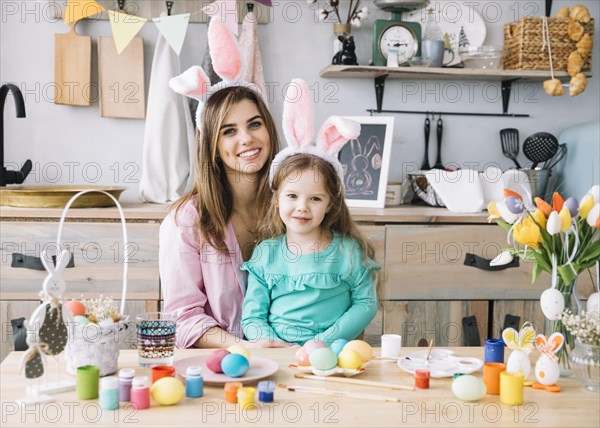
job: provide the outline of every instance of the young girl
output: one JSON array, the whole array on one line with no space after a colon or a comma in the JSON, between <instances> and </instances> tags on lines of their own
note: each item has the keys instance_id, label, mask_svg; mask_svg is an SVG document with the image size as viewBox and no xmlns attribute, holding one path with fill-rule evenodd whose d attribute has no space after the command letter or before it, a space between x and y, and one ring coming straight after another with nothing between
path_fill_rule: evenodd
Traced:
<instances>
[{"instance_id":1,"label":"young girl","mask_svg":"<svg viewBox=\"0 0 600 428\"><path fill-rule=\"evenodd\" d=\"M344 200L342 167L336 157L343 144L360 134L360 127L357 123L337 117L330 118L321 129L316 148L312 144L312 116L309 103L296 99L295 103L287 102L284 107L284 130L289 146L277 155L271 166L271 185L274 195L261 230L263 235L272 238L264 241L256 248L250 261L241 267L249 272L248 285L242 309L242 326L245 336L250 340L268 339L300 344L314 338L329 343L339 338L350 340L356 338L375 316L377 309L375 286L378 281L380 266L373 261L374 251L353 221ZM306 96L310 95L308 86L303 81L293 81L294 87Z\"/></svg>"}]
</instances>

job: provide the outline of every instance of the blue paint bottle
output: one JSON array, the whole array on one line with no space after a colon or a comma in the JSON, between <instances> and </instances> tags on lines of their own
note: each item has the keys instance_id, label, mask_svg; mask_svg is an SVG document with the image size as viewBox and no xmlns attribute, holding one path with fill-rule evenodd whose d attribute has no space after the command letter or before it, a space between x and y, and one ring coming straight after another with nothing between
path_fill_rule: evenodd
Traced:
<instances>
[{"instance_id":1,"label":"blue paint bottle","mask_svg":"<svg viewBox=\"0 0 600 428\"><path fill-rule=\"evenodd\" d=\"M203 396L203 379L200 366L191 366L186 369L186 383L185 381L186 396L192 398L197 398Z\"/></svg>"}]
</instances>

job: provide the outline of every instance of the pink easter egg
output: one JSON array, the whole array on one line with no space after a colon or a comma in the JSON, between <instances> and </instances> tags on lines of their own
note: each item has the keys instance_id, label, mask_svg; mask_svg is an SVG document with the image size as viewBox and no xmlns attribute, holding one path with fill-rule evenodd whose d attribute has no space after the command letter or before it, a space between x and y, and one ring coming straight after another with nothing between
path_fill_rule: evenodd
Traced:
<instances>
[{"instance_id":1,"label":"pink easter egg","mask_svg":"<svg viewBox=\"0 0 600 428\"><path fill-rule=\"evenodd\" d=\"M303 346L307 353L310 355L314 350L327 347L327 345L323 342L315 339L311 339L306 342L305 342Z\"/></svg>"},{"instance_id":2,"label":"pink easter egg","mask_svg":"<svg viewBox=\"0 0 600 428\"><path fill-rule=\"evenodd\" d=\"M304 347L300 347L296 352L295 357L296 363L297 361L298 366L310 366L309 355L305 348Z\"/></svg>"},{"instance_id":3,"label":"pink easter egg","mask_svg":"<svg viewBox=\"0 0 600 428\"><path fill-rule=\"evenodd\" d=\"M68 308L74 316L85 316L86 312L85 307L81 302L72 300L73 301L68 301L64 303L64 306Z\"/></svg>"},{"instance_id":4,"label":"pink easter egg","mask_svg":"<svg viewBox=\"0 0 600 428\"><path fill-rule=\"evenodd\" d=\"M230 352L226 350L222 349L218 349L209 354L206 359L205 363L207 368L212 371L216 373L223 373L221 366L222 359L226 356L230 354Z\"/></svg>"}]
</instances>

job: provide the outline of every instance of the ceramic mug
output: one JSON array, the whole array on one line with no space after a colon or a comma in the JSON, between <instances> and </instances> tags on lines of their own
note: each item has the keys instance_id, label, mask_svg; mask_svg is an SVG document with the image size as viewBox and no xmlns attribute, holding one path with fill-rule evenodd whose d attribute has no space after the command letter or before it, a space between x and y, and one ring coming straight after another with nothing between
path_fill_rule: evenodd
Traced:
<instances>
[{"instance_id":1,"label":"ceramic mug","mask_svg":"<svg viewBox=\"0 0 600 428\"><path fill-rule=\"evenodd\" d=\"M385 334L381 336L381 356L384 357L395 358L400 356L402 339L402 336L395 334Z\"/></svg>"},{"instance_id":2,"label":"ceramic mug","mask_svg":"<svg viewBox=\"0 0 600 428\"><path fill-rule=\"evenodd\" d=\"M399 206L401 203L402 184L398 182L399 183L388 183L386 190L386 199L385 206Z\"/></svg>"},{"instance_id":3,"label":"ceramic mug","mask_svg":"<svg viewBox=\"0 0 600 428\"><path fill-rule=\"evenodd\" d=\"M455 53L450 49L445 47L445 42L442 40L424 40L421 44L421 53L423 58L431 59L430 67L441 67L450 64L454 59ZM444 63L444 55L447 50L451 55L451 59Z\"/></svg>"}]
</instances>

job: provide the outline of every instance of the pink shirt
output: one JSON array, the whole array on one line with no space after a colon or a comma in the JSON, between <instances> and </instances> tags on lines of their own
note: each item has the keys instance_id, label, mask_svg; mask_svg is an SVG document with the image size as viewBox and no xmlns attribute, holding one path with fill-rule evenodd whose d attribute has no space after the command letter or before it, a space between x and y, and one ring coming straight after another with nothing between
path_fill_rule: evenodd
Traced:
<instances>
[{"instance_id":1,"label":"pink shirt","mask_svg":"<svg viewBox=\"0 0 600 428\"><path fill-rule=\"evenodd\" d=\"M171 212L162 223L160 228L159 267L165 312L176 312L178 316L176 344L178 348L190 348L209 328L217 326L241 338L242 332L240 325L243 299L247 284L247 272L240 270L243 259L231 222L227 224L225 242L230 254L222 254L206 243L199 247L198 216L196 201L192 199L180 209L175 223L175 211Z\"/></svg>"}]
</instances>

